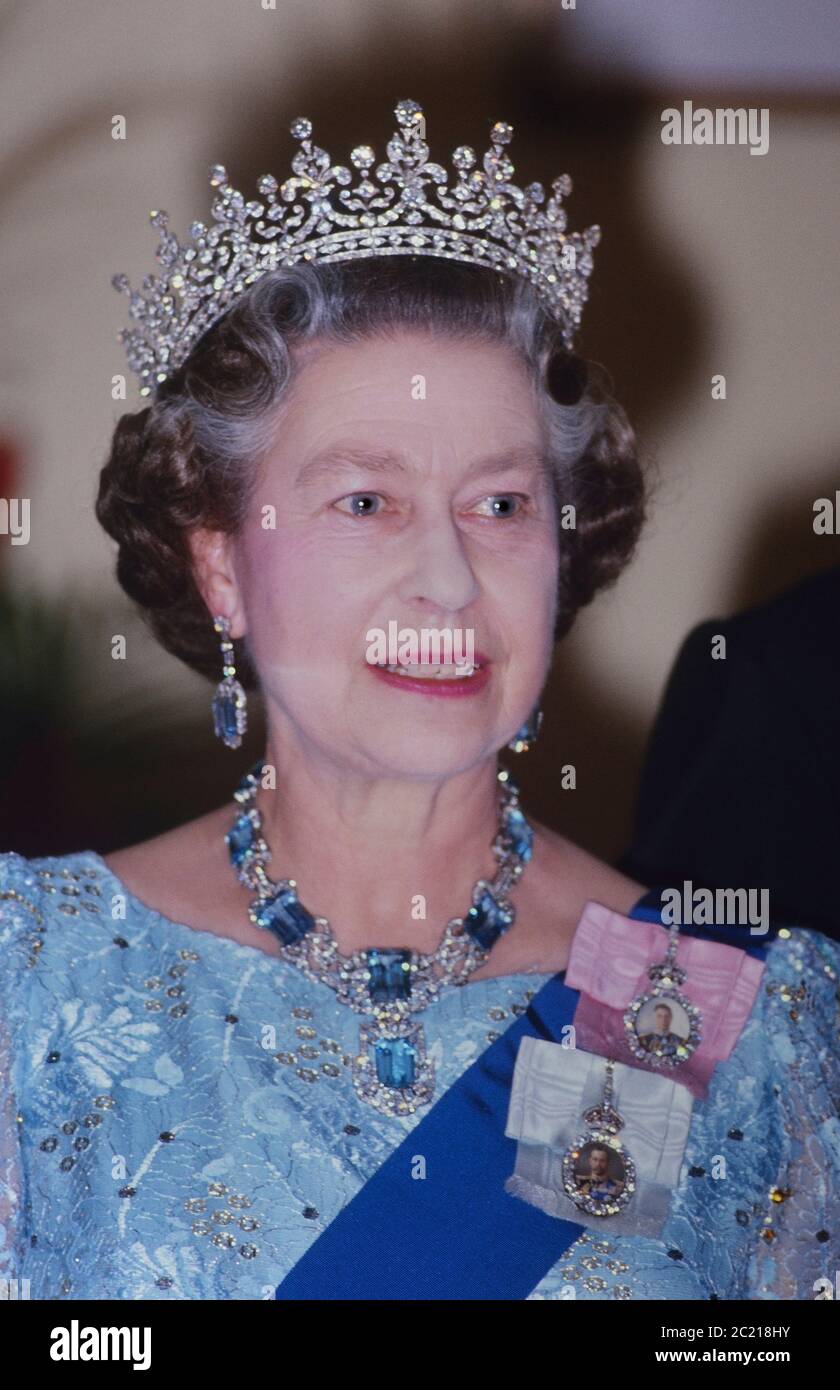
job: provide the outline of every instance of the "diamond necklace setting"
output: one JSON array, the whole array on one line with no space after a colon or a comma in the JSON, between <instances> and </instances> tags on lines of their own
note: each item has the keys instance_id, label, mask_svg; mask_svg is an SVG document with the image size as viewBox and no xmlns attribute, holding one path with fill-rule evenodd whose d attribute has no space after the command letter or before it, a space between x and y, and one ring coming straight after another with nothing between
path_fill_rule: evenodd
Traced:
<instances>
[{"instance_id":1,"label":"diamond necklace setting","mask_svg":"<svg viewBox=\"0 0 840 1390\"><path fill-rule=\"evenodd\" d=\"M240 882L255 894L247 910L254 925L271 932L279 944L281 958L298 968L309 980L329 986L341 1002L366 1018L360 1027L358 1054L352 1059L352 1082L361 1099L387 1115L406 1115L431 1102L435 1086L434 1066L427 1057L423 1025L413 1017L435 1002L444 986L464 986L473 972L484 963L497 940L515 924L516 910L508 897L532 855L533 832L519 805L517 786L506 768L497 770L499 825L491 848L498 867L492 879L479 878L473 888L471 905L463 916L447 921L437 948L427 955L408 948L369 948L343 956L327 919L310 913L298 897L294 878L271 879L266 870L272 854L263 836L261 816L255 801L265 766L261 759L242 779L233 796L239 812L225 839L232 865Z\"/></svg>"}]
</instances>

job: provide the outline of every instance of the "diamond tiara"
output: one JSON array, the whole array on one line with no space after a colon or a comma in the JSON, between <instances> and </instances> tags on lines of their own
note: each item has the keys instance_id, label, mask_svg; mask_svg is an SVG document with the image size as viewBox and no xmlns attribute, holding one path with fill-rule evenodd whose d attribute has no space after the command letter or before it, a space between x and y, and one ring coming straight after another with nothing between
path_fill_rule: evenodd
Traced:
<instances>
[{"instance_id":1,"label":"diamond tiara","mask_svg":"<svg viewBox=\"0 0 840 1390\"><path fill-rule=\"evenodd\" d=\"M210 185L219 192L212 205L213 226L196 220L189 229L193 244L181 244L169 229L167 212L151 211L149 221L161 231L156 255L165 273L144 277L145 296L132 289L124 273L112 276L112 285L130 298L129 314L138 327L119 331L129 365L140 381L140 396L148 396L180 366L203 333L267 272L302 261L314 264L389 255L425 255L463 261L527 279L550 314L559 322L564 345L570 350L586 299L600 227L567 233L562 200L573 188L567 173L554 178L550 197L539 182L522 189L510 181L515 168L505 150L514 133L510 123L496 122L490 132L491 147L478 168L475 150L461 145L452 154L453 182L442 165L430 162L422 107L406 99L394 107L398 128L387 145L387 161L377 164L372 146L358 145L349 155L358 181L346 166L332 164L329 154L311 142L312 122L303 116L291 122L290 131L301 144L292 161L293 176L281 184L270 174L259 178L257 187L266 202L248 201L230 185L224 165L210 167Z\"/></svg>"}]
</instances>

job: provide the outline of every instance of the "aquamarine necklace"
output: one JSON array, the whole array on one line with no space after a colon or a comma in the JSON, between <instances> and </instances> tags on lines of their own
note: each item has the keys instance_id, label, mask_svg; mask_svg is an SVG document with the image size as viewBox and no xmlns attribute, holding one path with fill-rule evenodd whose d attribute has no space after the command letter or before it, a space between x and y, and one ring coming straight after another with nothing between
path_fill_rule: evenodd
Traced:
<instances>
[{"instance_id":1,"label":"aquamarine necklace","mask_svg":"<svg viewBox=\"0 0 840 1390\"><path fill-rule=\"evenodd\" d=\"M263 836L256 798L264 765L261 759L242 779L233 796L240 810L225 838L232 864L240 882L256 894L248 909L251 922L272 933L280 945L281 958L300 969L306 977L334 989L339 1001L369 1018L360 1026L359 1052L352 1060L352 1079L360 1098L388 1115L408 1115L432 1099L435 1082L434 1068L426 1054L423 1025L412 1017L435 1001L444 985L462 985L486 959L498 939L515 923L516 912L508 896L532 855L533 833L518 802L518 788L505 768L498 771L499 828L491 847L499 868L492 880L479 879L473 887L472 904L464 916L448 921L436 950L427 955L405 948L371 948L342 956L327 918L312 915L298 899L295 879L272 880L265 871L272 854Z\"/></svg>"}]
</instances>

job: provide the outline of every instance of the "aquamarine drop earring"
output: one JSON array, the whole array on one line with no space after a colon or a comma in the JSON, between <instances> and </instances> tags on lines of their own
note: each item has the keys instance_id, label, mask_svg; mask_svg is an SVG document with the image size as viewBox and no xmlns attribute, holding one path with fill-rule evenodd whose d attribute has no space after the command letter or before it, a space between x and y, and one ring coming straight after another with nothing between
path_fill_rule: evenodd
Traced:
<instances>
[{"instance_id":1,"label":"aquamarine drop earring","mask_svg":"<svg viewBox=\"0 0 840 1390\"><path fill-rule=\"evenodd\" d=\"M543 711L536 705L529 717L506 746L515 752L521 753L529 750L537 740L543 720Z\"/></svg>"},{"instance_id":2,"label":"aquamarine drop earring","mask_svg":"<svg viewBox=\"0 0 840 1390\"><path fill-rule=\"evenodd\" d=\"M213 619L215 631L220 635L223 667L223 678L218 685L212 701L212 709L215 734L230 748L238 748L242 742L242 736L247 728L247 700L245 691L236 676L233 654L233 644L230 638L230 621L220 614Z\"/></svg>"}]
</instances>

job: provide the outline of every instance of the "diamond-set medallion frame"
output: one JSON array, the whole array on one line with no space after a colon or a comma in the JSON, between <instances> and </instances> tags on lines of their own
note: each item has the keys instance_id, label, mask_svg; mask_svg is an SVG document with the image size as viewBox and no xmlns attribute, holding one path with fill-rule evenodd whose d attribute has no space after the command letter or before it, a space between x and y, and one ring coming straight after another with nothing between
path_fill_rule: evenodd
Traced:
<instances>
[{"instance_id":1,"label":"diamond-set medallion frame","mask_svg":"<svg viewBox=\"0 0 840 1390\"><path fill-rule=\"evenodd\" d=\"M700 1010L675 987L668 988L660 985L633 999L624 1013L625 1039L633 1056L652 1065L674 1069L684 1064L692 1056L700 1042L702 1034L702 1016ZM689 1026L688 1036L682 1039L674 1055L662 1052L653 1052L642 1045L637 1029L638 1019L644 1007L657 1001L668 1006L676 1005L685 1013Z\"/></svg>"},{"instance_id":2,"label":"diamond-set medallion frame","mask_svg":"<svg viewBox=\"0 0 840 1390\"><path fill-rule=\"evenodd\" d=\"M581 1134L567 1147L562 1156L562 1180L564 1191L577 1208L595 1217L604 1218L618 1214L631 1202L636 1186L636 1170L634 1161L625 1147L610 1129L596 1127ZM622 1191L610 1200L597 1200L581 1190L580 1185L581 1177L576 1171L584 1148L595 1145L608 1148L620 1159L624 1173Z\"/></svg>"}]
</instances>

